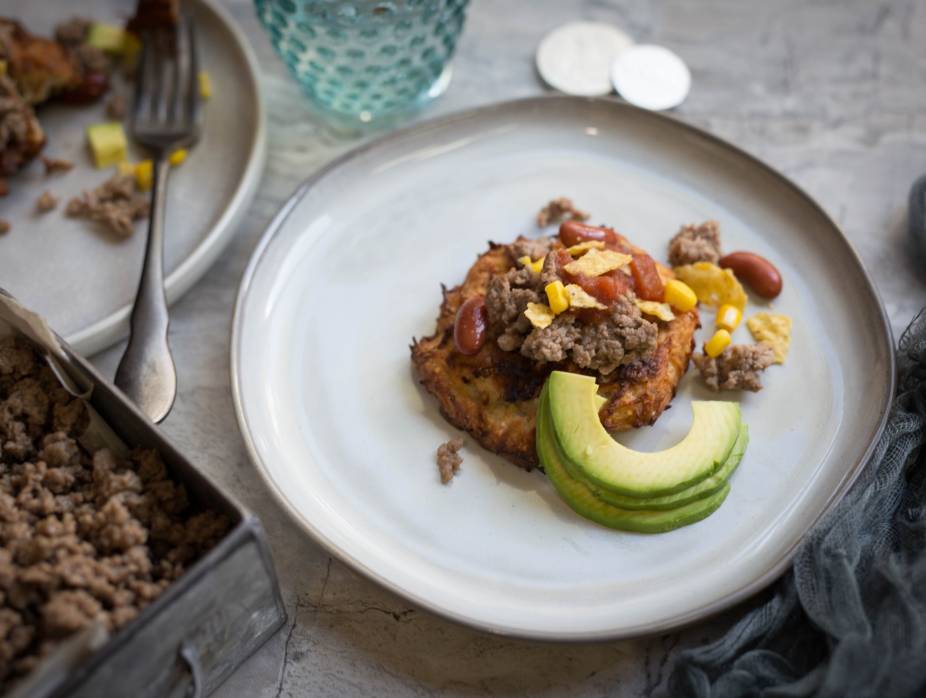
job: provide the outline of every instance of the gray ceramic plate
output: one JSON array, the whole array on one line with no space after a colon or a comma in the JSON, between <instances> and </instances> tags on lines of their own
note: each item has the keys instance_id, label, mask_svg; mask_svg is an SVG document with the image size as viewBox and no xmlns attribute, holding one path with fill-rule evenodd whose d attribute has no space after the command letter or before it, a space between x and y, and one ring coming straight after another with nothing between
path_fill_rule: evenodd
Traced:
<instances>
[{"instance_id":1,"label":"gray ceramic plate","mask_svg":"<svg viewBox=\"0 0 926 698\"><path fill-rule=\"evenodd\" d=\"M124 336L143 257L145 224L138 224L134 236L122 241L87 224L64 217L63 209L68 198L105 180L113 171L93 169L84 136L85 126L105 119L101 104L89 107L50 105L39 113L49 139L43 154L69 159L79 164L67 174L45 178L40 162L10 180L11 194L0 201L0 217L12 222L12 231L0 239L0 284L47 319L80 353L91 354ZM198 27L202 66L211 74L214 96L204 103L204 126L201 140L184 165L175 171L170 179L165 256L168 300L176 300L198 280L226 247L256 190L265 157L265 119L257 80L256 61L249 46L226 12L208 0L190 0L187 4ZM77 12L66 3L26 2L16 16L33 32L49 35L55 24ZM135 4L114 0L91 0L81 3L79 14L102 21L121 22ZM62 199L57 210L41 216L34 214L35 199L46 189ZM133 159L144 157L141 151L135 151Z\"/></svg>"},{"instance_id":2,"label":"gray ceramic plate","mask_svg":"<svg viewBox=\"0 0 926 698\"><path fill-rule=\"evenodd\" d=\"M302 187L272 224L248 267L239 296L232 342L232 372L237 414L251 455L274 493L305 531L355 568L425 608L490 631L534 638L587 640L662 631L725 608L766 585L784 570L800 539L857 475L883 425L892 392L893 356L889 327L874 288L844 236L819 207L792 183L740 150L678 121L607 100L555 97L504 103L432 121L372 143L331 164ZM521 233L537 234L532 217L542 202L564 194L660 258L680 224L714 218L720 222L726 250L751 249L777 262L786 286L771 308L794 318L793 347L786 363L768 370L765 391L723 398L740 400L752 440L724 505L705 521L667 534L650 536L614 532L578 517L558 497L540 472L525 473L469 442L461 474L447 488L439 483L433 453L455 431L440 418L435 401L418 388L409 368L409 341L433 331L442 283L457 284L488 239L506 241ZM651 428L620 435L621 440L642 450L665 447L682 436L690 424L690 400L710 397L690 370L670 410ZM711 312L703 312L704 334L714 325ZM749 313L769 307L753 298ZM744 326L735 341L752 341Z\"/></svg>"}]
</instances>

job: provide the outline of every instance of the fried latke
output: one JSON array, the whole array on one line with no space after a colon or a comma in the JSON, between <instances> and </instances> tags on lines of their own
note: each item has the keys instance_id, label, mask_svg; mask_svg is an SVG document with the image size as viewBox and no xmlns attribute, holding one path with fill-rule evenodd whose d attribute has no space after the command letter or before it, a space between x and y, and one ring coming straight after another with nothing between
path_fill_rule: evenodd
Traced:
<instances>
[{"instance_id":1,"label":"fried latke","mask_svg":"<svg viewBox=\"0 0 926 698\"><path fill-rule=\"evenodd\" d=\"M457 310L466 299L485 294L490 278L513 267L516 263L508 246L490 242L488 251L479 256L468 272L462 285L444 290L435 334L412 342L411 357L419 381L437 400L442 414L452 424L466 431L485 448L526 469L539 465L534 444L536 411L540 390L549 373L555 369L586 373L569 362L539 364L515 351L502 351L492 336L475 355L465 356L454 349L453 330ZM670 402L685 371L694 346L694 333L699 324L697 309L684 313L677 313L674 321L658 323L657 349L643 359L621 366L605 377L598 377L599 393L607 399L599 414L605 427L615 432L653 424ZM659 274L665 279L672 278L671 270L658 264ZM634 252L643 253L641 249L630 246Z\"/></svg>"}]
</instances>

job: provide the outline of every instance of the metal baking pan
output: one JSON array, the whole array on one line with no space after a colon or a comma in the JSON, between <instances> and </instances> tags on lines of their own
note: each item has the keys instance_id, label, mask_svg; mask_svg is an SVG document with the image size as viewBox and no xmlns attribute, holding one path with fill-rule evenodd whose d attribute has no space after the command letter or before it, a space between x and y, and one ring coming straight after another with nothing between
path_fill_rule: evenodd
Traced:
<instances>
[{"instance_id":1,"label":"metal baking pan","mask_svg":"<svg viewBox=\"0 0 926 698\"><path fill-rule=\"evenodd\" d=\"M217 487L165 438L131 402L45 325L44 321L18 304L0 289L0 329L10 329L37 345L68 391L81 395L127 445L157 450L174 479L184 484L192 501L227 515L232 523L228 534L137 616L97 647L91 633L81 633L67 641L14 689L9 698L38 698L120 696L205 696L212 692L250 655L286 622L286 614L265 535L258 519Z\"/></svg>"}]
</instances>

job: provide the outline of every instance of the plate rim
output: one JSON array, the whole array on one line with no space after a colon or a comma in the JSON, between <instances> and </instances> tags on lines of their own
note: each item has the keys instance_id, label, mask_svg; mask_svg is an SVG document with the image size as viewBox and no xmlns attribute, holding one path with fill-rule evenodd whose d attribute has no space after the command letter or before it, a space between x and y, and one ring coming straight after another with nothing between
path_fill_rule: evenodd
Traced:
<instances>
[{"instance_id":1,"label":"plate rim","mask_svg":"<svg viewBox=\"0 0 926 698\"><path fill-rule=\"evenodd\" d=\"M810 530L831 512L864 470L885 428L896 389L896 360L893 330L881 296L855 247L839 226L809 193L780 171L744 149L677 116L645 110L611 97L588 97L546 94L503 101L461 110L413 124L383 135L348 151L323 166L299 184L268 224L252 253L241 279L234 307L230 340L230 382L236 418L248 455L270 493L295 524L329 554L372 581L418 607L462 625L501 636L529 640L583 643L634 638L673 631L691 625L735 606L766 588L784 574ZM848 252L875 303L881 323L878 336L888 351L886 390L881 397L881 417L868 436L868 443L845 473L805 532L780 555L763 573L728 596L646 626L587 632L544 632L502 627L452 611L420 597L372 569L324 536L296 510L275 482L257 449L243 406L239 367L243 312L255 275L269 247L297 205L317 183L342 166L381 146L401 139L415 132L438 130L466 120L523 108L545 108L550 105L569 102L628 112L685 130L748 161L772 176L806 201L833 230Z\"/></svg>"},{"instance_id":2,"label":"plate rim","mask_svg":"<svg viewBox=\"0 0 926 698\"><path fill-rule=\"evenodd\" d=\"M267 160L266 125L267 119L263 90L259 76L259 65L253 49L241 29L228 11L215 0L194 0L200 7L213 15L214 20L227 32L247 68L243 81L248 82L255 98L256 125L249 143L247 161L238 184L218 219L189 255L183 259L165 279L165 292L169 306L180 299L211 267L234 237L234 233L246 214L257 192ZM81 354L92 355L109 347L128 335L129 321L132 306L131 302L67 336L65 340Z\"/></svg>"}]
</instances>

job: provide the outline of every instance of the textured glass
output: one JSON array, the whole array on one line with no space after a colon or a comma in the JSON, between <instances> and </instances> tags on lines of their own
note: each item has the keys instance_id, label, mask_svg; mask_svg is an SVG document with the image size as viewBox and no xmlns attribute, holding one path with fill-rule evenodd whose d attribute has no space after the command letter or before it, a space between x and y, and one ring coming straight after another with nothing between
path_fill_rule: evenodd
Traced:
<instances>
[{"instance_id":1,"label":"textured glass","mask_svg":"<svg viewBox=\"0 0 926 698\"><path fill-rule=\"evenodd\" d=\"M441 92L449 79L449 63L463 26L468 0L402 0L373 2L332 0L255 0L257 15L269 33L273 46L314 104L325 114L343 122L370 122L407 112L422 105Z\"/></svg>"}]
</instances>

